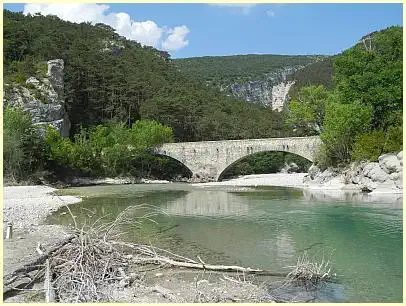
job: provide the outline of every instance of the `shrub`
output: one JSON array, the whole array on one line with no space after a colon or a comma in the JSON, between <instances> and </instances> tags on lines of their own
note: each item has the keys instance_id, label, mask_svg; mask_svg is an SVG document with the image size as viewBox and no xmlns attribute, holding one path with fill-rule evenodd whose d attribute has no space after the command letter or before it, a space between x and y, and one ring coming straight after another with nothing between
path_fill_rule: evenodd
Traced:
<instances>
[{"instance_id":1,"label":"shrub","mask_svg":"<svg viewBox=\"0 0 406 306\"><path fill-rule=\"evenodd\" d=\"M4 172L4 176L8 179L18 182L22 179L27 179L35 172L41 170L44 164L45 158L45 148L44 143L36 126L32 124L31 118L29 114L25 113L22 109L14 108L7 106L4 111L3 132L3 150Z\"/></svg>"},{"instance_id":2,"label":"shrub","mask_svg":"<svg viewBox=\"0 0 406 306\"><path fill-rule=\"evenodd\" d=\"M385 153L388 152L398 152L402 150L403 146L403 126L399 125L401 126L392 126L388 128L386 135L386 139L385 144L383 150Z\"/></svg>"},{"instance_id":3,"label":"shrub","mask_svg":"<svg viewBox=\"0 0 406 306\"><path fill-rule=\"evenodd\" d=\"M372 161L376 161L383 152L385 143L385 135L383 131L373 131L373 132L361 135L356 138L354 145L352 154L352 158L354 161L367 160Z\"/></svg>"}]
</instances>

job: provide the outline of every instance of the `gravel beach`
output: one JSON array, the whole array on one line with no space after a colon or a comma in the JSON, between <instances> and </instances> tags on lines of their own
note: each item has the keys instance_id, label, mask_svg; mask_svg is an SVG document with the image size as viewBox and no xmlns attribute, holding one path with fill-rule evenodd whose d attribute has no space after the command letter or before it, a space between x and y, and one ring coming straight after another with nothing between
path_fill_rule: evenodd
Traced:
<instances>
[{"instance_id":1,"label":"gravel beach","mask_svg":"<svg viewBox=\"0 0 406 306\"><path fill-rule=\"evenodd\" d=\"M47 215L65 205L77 203L81 201L80 197L70 196L59 196L51 194L58 189L45 186L11 186L9 187L4 187L3 208L3 223L11 222L14 229L25 229L37 226L43 223Z\"/></svg>"}]
</instances>

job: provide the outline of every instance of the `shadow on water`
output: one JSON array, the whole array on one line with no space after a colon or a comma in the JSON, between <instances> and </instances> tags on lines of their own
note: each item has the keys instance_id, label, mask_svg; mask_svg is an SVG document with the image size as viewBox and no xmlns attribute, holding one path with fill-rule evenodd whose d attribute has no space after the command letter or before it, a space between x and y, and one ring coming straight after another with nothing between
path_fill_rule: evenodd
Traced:
<instances>
[{"instance_id":1,"label":"shadow on water","mask_svg":"<svg viewBox=\"0 0 406 306\"><path fill-rule=\"evenodd\" d=\"M192 258L199 256L207 262L215 264L237 264L245 266L267 268L279 271L290 271L287 267L295 264L298 256L305 251L314 254L331 254L332 266L338 277L339 283L330 284L318 292L315 301L341 302L400 302L402 298L402 198L397 195L375 196L327 191L314 191L277 187L231 187L195 188L186 184L98 186L65 190L64 194L78 194L84 197L82 202L70 207L78 223L83 222L89 218L89 210L95 213L95 218L108 214L112 220L126 207L143 203L156 206L164 213L155 216L159 226L147 224L141 229L131 231L122 239L132 241L141 241L163 247ZM47 220L52 223L66 224L73 223L63 207ZM292 289L278 294L299 294Z\"/></svg>"}]
</instances>

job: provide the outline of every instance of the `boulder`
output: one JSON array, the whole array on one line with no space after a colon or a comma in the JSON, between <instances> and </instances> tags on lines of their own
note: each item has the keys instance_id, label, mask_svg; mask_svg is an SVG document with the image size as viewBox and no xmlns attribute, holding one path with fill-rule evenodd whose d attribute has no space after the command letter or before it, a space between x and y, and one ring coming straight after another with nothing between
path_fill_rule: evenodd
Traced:
<instances>
[{"instance_id":1,"label":"boulder","mask_svg":"<svg viewBox=\"0 0 406 306\"><path fill-rule=\"evenodd\" d=\"M385 154L381 155L378 159L380 167L387 173L390 174L394 172L398 172L401 171L401 165L399 160L396 155L397 154L387 153L389 154Z\"/></svg>"},{"instance_id":2,"label":"boulder","mask_svg":"<svg viewBox=\"0 0 406 306\"><path fill-rule=\"evenodd\" d=\"M394 182L397 188L402 189L403 189L403 175L402 175L395 181Z\"/></svg>"},{"instance_id":3,"label":"boulder","mask_svg":"<svg viewBox=\"0 0 406 306\"><path fill-rule=\"evenodd\" d=\"M358 184L361 190L362 191L366 192L370 192L376 189L378 185L377 183L372 181L370 178L364 176L360 178L359 184Z\"/></svg>"},{"instance_id":4,"label":"boulder","mask_svg":"<svg viewBox=\"0 0 406 306\"><path fill-rule=\"evenodd\" d=\"M297 173L299 171L299 167L296 163L292 162L289 165L288 173Z\"/></svg>"},{"instance_id":5,"label":"boulder","mask_svg":"<svg viewBox=\"0 0 406 306\"><path fill-rule=\"evenodd\" d=\"M285 166L279 171L282 173L295 173L299 171L299 168L297 164L293 162L289 163L289 165L285 163Z\"/></svg>"},{"instance_id":6,"label":"boulder","mask_svg":"<svg viewBox=\"0 0 406 306\"><path fill-rule=\"evenodd\" d=\"M364 176L371 179L372 181L377 182L383 182L389 179L389 175L383 170L382 169L378 163L369 163L365 165L362 173L363 175Z\"/></svg>"},{"instance_id":7,"label":"boulder","mask_svg":"<svg viewBox=\"0 0 406 306\"><path fill-rule=\"evenodd\" d=\"M317 175L321 172L320 168L316 167L318 166L313 165L312 164L308 170L308 174L312 180L315 179L316 175Z\"/></svg>"},{"instance_id":8,"label":"boulder","mask_svg":"<svg viewBox=\"0 0 406 306\"><path fill-rule=\"evenodd\" d=\"M397 154L397 158L399 161L401 166L403 166L403 151L402 151Z\"/></svg>"},{"instance_id":9,"label":"boulder","mask_svg":"<svg viewBox=\"0 0 406 306\"><path fill-rule=\"evenodd\" d=\"M394 172L389 175L389 179L395 181L402 177L403 173L404 172Z\"/></svg>"}]
</instances>

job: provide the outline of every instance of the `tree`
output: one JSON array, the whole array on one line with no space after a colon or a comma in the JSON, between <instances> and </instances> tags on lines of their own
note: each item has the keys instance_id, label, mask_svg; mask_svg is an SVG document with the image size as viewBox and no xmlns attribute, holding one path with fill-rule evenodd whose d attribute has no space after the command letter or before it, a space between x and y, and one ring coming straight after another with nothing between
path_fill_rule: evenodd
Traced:
<instances>
[{"instance_id":1,"label":"tree","mask_svg":"<svg viewBox=\"0 0 406 306\"><path fill-rule=\"evenodd\" d=\"M296 129L300 129L306 135L320 134L322 131L326 104L330 94L322 84L318 86L312 86L302 87L299 92L296 99L293 100L288 104L289 112L287 123L294 126Z\"/></svg>"},{"instance_id":2,"label":"tree","mask_svg":"<svg viewBox=\"0 0 406 306\"><path fill-rule=\"evenodd\" d=\"M334 165L343 164L348 163L351 159L352 146L357 136L370 131L372 116L372 108L357 103L347 104L334 102L327 105L325 113L324 128L323 132L320 136L329 157Z\"/></svg>"}]
</instances>

